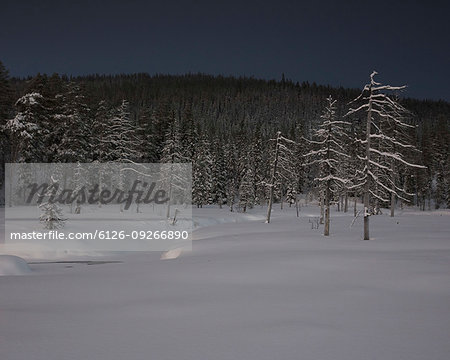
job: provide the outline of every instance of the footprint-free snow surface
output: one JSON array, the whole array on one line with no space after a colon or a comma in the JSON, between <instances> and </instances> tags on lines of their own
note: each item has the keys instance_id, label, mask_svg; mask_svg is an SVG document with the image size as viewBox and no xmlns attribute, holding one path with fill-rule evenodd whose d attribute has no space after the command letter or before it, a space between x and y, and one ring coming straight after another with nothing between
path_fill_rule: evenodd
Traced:
<instances>
[{"instance_id":1,"label":"footprint-free snow surface","mask_svg":"<svg viewBox=\"0 0 450 360\"><path fill-rule=\"evenodd\" d=\"M307 207L296 218L294 209L276 210L271 225L263 222L264 210L253 209L250 215L231 214L225 209L210 208L194 211L198 224L209 225L195 231L194 250L163 261L160 253L115 256L98 262L45 262L29 259L32 271L29 276L0 276L0 360L139 360L144 359L223 360L304 360L448 360L450 356L450 212L405 211L393 219L383 215L371 218L373 241L362 241L360 220L351 229L352 215L333 212L330 238L321 236L322 228L312 230L310 220L317 215L316 209Z\"/></svg>"}]
</instances>

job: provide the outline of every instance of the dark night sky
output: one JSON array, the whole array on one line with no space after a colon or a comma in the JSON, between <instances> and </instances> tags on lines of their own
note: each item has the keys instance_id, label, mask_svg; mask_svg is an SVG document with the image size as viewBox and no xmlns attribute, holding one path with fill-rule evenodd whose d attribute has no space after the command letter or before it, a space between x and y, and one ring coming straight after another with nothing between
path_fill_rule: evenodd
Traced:
<instances>
[{"instance_id":1,"label":"dark night sky","mask_svg":"<svg viewBox=\"0 0 450 360\"><path fill-rule=\"evenodd\" d=\"M214 74L255 76L259 78L280 79L282 73L293 80L360 88L367 81L370 71L375 69L380 73L379 80L394 85L408 84L406 96L450 100L450 20L450 1L344 1L316 0L306 1L194 1L114 1L83 0L75 1L40 0L36 1L2 0L0 7L0 58L13 76L21 76L56 72L76 75L94 73L127 73L138 72L179 74L189 72L200 72Z\"/></svg>"}]
</instances>

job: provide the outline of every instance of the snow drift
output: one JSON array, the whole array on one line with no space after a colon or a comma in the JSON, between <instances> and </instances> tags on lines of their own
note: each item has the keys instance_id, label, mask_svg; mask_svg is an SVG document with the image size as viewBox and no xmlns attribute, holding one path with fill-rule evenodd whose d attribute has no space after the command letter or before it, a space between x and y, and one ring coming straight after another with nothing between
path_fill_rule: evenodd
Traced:
<instances>
[{"instance_id":1,"label":"snow drift","mask_svg":"<svg viewBox=\"0 0 450 360\"><path fill-rule=\"evenodd\" d=\"M31 270L25 260L19 257L10 255L0 255L0 276L15 275L23 275L30 274Z\"/></svg>"}]
</instances>

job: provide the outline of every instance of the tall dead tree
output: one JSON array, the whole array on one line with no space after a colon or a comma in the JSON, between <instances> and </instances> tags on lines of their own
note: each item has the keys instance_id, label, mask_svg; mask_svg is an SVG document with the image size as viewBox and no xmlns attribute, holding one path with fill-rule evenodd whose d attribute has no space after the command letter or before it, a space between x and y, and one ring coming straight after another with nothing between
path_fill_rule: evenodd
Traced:
<instances>
[{"instance_id":1,"label":"tall dead tree","mask_svg":"<svg viewBox=\"0 0 450 360\"><path fill-rule=\"evenodd\" d=\"M274 200L274 194L275 186L283 179L289 181L295 174L295 167L293 163L294 152L291 147L296 145L295 142L282 136L280 131L278 131L275 138L269 140L275 142L273 160L271 170L270 183L265 183L269 188L269 200L266 221L266 223L270 223L272 208Z\"/></svg>"},{"instance_id":2,"label":"tall dead tree","mask_svg":"<svg viewBox=\"0 0 450 360\"><path fill-rule=\"evenodd\" d=\"M412 146L399 141L395 136L390 136L385 130L387 124L403 127L413 127L403 121L406 109L386 93L403 90L406 86L397 86L383 85L373 80L377 72L373 71L370 76L370 83L366 84L361 93L351 104L361 104L349 110L346 116L365 114L365 131L362 137L357 140L363 149L362 154L357 155L360 165L357 171L357 177L352 188L363 188L364 200L364 240L370 240L369 227L369 217L371 213L371 198L387 203L396 197L403 198L406 193L401 187L396 185L392 178L396 168L391 164L396 163L411 167L424 168L419 165L413 164L405 160L405 154L399 150Z\"/></svg>"}]
</instances>

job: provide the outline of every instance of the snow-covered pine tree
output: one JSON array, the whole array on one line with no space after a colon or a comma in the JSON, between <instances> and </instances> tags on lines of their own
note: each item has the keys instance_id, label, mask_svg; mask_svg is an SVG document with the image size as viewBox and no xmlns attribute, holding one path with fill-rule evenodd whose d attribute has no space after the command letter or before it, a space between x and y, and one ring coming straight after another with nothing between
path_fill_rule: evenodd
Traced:
<instances>
[{"instance_id":1,"label":"snow-covered pine tree","mask_svg":"<svg viewBox=\"0 0 450 360\"><path fill-rule=\"evenodd\" d=\"M297 185L296 180L292 180L287 184L286 191L286 201L289 205L289 207L296 203L297 199Z\"/></svg>"},{"instance_id":2,"label":"snow-covered pine tree","mask_svg":"<svg viewBox=\"0 0 450 360\"><path fill-rule=\"evenodd\" d=\"M450 197L449 199L450 191L450 135L448 123L448 119L441 117L437 119L436 130L436 135L432 137L430 146L434 155L432 160L431 183L431 189L435 202L434 207L437 209L444 207L450 208Z\"/></svg>"},{"instance_id":3,"label":"snow-covered pine tree","mask_svg":"<svg viewBox=\"0 0 450 360\"><path fill-rule=\"evenodd\" d=\"M348 181L345 186L345 189L347 193L352 195L353 199L353 212L355 219L358 215L357 205L358 203L358 198L361 197L363 188L359 187L353 185L359 183L359 179L358 170L360 165L360 161L362 161L358 159L358 156L361 145L358 141L359 139L357 131L358 127L355 122L351 122L349 128L349 140L346 147L347 153L350 157L345 164Z\"/></svg>"},{"instance_id":4,"label":"snow-covered pine tree","mask_svg":"<svg viewBox=\"0 0 450 360\"><path fill-rule=\"evenodd\" d=\"M43 125L47 120L47 110L43 104L43 96L38 93L29 93L18 99L15 105L17 109L17 113L15 117L7 121L3 128L8 137L10 146L10 162L29 162L38 161L43 151Z\"/></svg>"},{"instance_id":5,"label":"snow-covered pine tree","mask_svg":"<svg viewBox=\"0 0 450 360\"><path fill-rule=\"evenodd\" d=\"M192 105L189 101L185 104L181 119L180 129L181 131L181 140L183 147L184 152L184 156L189 159L193 159L195 151L195 147L199 137L198 134L192 111Z\"/></svg>"},{"instance_id":6,"label":"snow-covered pine tree","mask_svg":"<svg viewBox=\"0 0 450 360\"><path fill-rule=\"evenodd\" d=\"M251 160L247 166L250 166L253 174L252 178L251 176L254 198L254 204L263 205L265 201L266 197L266 188L263 181L267 178L267 174L269 170L269 163L268 159L267 148L263 145L263 141L260 135L259 137L253 139L250 149Z\"/></svg>"},{"instance_id":7,"label":"snow-covered pine tree","mask_svg":"<svg viewBox=\"0 0 450 360\"><path fill-rule=\"evenodd\" d=\"M318 169L318 175L314 180L319 183L319 190L324 193L323 201L325 220L324 235L328 236L330 232L330 204L331 200L337 198L342 189L349 180L343 177L340 169L346 161L350 158L345 149L345 142L349 140L345 129L350 123L336 119L336 102L330 95L327 99L327 104L321 117L322 122L313 135L313 140L306 140L312 145L313 149L305 155L307 161L304 166L316 166Z\"/></svg>"},{"instance_id":8,"label":"snow-covered pine tree","mask_svg":"<svg viewBox=\"0 0 450 360\"><path fill-rule=\"evenodd\" d=\"M193 180L192 189L192 199L193 203L200 207L204 205L212 203L212 159L210 151L210 144L206 137L202 136L199 140L194 151L194 156L192 164L192 176Z\"/></svg>"},{"instance_id":9,"label":"snow-covered pine tree","mask_svg":"<svg viewBox=\"0 0 450 360\"><path fill-rule=\"evenodd\" d=\"M236 154L237 152L235 143L230 141L224 145L224 151L226 162L227 185L226 192L227 205L230 207L230 211L233 212L234 208L235 200L237 192L237 183L239 175L238 171L237 156Z\"/></svg>"},{"instance_id":10,"label":"snow-covered pine tree","mask_svg":"<svg viewBox=\"0 0 450 360\"><path fill-rule=\"evenodd\" d=\"M162 155L162 151L165 143L166 134L173 119L174 118L174 114L172 110L168 98L163 98L153 110L151 117L151 125L149 128L151 136L151 142L153 146L155 157L155 159L160 159Z\"/></svg>"},{"instance_id":11,"label":"snow-covered pine tree","mask_svg":"<svg viewBox=\"0 0 450 360\"><path fill-rule=\"evenodd\" d=\"M121 104L110 113L111 117L109 120L110 125L104 140L107 152L104 156L108 161L112 161L120 163L129 162L137 162L141 159L142 155L140 150L141 142L138 135L138 128L132 121L130 117L128 101L122 100ZM125 185L125 175L120 166L114 177L114 182L119 190L123 190ZM120 210L122 213L123 207L121 203Z\"/></svg>"},{"instance_id":12,"label":"snow-covered pine tree","mask_svg":"<svg viewBox=\"0 0 450 360\"><path fill-rule=\"evenodd\" d=\"M245 213L248 208L252 208L255 200L254 185L253 187L254 178L254 174L251 166L248 164L244 169L244 173L241 178L239 189L239 207L241 212Z\"/></svg>"},{"instance_id":13,"label":"snow-covered pine tree","mask_svg":"<svg viewBox=\"0 0 450 360\"><path fill-rule=\"evenodd\" d=\"M142 154L142 161L145 163L156 163L160 160L158 150L155 145L155 137L153 132L152 115L152 107L148 104L143 104L139 112L138 117L138 134L141 141L140 150Z\"/></svg>"},{"instance_id":14,"label":"snow-covered pine tree","mask_svg":"<svg viewBox=\"0 0 450 360\"><path fill-rule=\"evenodd\" d=\"M39 219L43 224L44 228L48 230L54 230L60 228L64 226L66 220L63 215L63 212L61 208L56 202L50 201L50 198L56 194L56 190L58 185L58 180L52 175L51 181L44 196L47 200L39 205L39 208L42 212Z\"/></svg>"},{"instance_id":15,"label":"snow-covered pine tree","mask_svg":"<svg viewBox=\"0 0 450 360\"><path fill-rule=\"evenodd\" d=\"M170 164L170 166L164 167L161 176L161 181L164 185L164 188L168 188L169 192L169 198L172 198L173 187L185 187L184 180L179 178L173 168L172 164L186 162L187 160L183 153L180 130L180 125L178 120L172 112L172 120L166 132L165 138L162 150L162 154L160 162L163 164ZM170 200L167 205L166 214L168 220L170 217Z\"/></svg>"},{"instance_id":16,"label":"snow-covered pine tree","mask_svg":"<svg viewBox=\"0 0 450 360\"><path fill-rule=\"evenodd\" d=\"M404 156L399 149L408 148L410 144L405 144L395 138L384 133L383 124L387 121L398 126L409 126L402 121L404 116L404 108L386 93L401 90L406 86L397 86L383 85L373 80L377 72L373 71L370 76L370 83L366 84L361 93L352 103L362 103L358 107L350 108L346 116L364 114L365 120L365 132L362 138L357 140L364 149L364 154L358 155L360 161L359 169L357 170L358 176L352 188L363 188L364 198L364 240L369 240L369 221L371 201L371 197L383 202L388 202L390 198L382 197L385 192L401 198L403 190L394 184L387 174L394 170L388 164L394 161L410 167L423 168L423 166L413 164L404 159ZM381 145L387 142L391 144L392 150L387 152Z\"/></svg>"},{"instance_id":17,"label":"snow-covered pine tree","mask_svg":"<svg viewBox=\"0 0 450 360\"><path fill-rule=\"evenodd\" d=\"M278 131L274 139L270 139L270 141L274 142L273 155L273 160L271 164L271 173L269 182L265 184L269 187L269 201L266 220L266 223L270 223L272 207L274 200L274 195L275 187L285 181L289 182L295 174L294 167L294 153L293 148L298 144L293 141L282 136L280 131ZM282 189L280 185L281 196L283 196Z\"/></svg>"},{"instance_id":18,"label":"snow-covered pine tree","mask_svg":"<svg viewBox=\"0 0 450 360\"><path fill-rule=\"evenodd\" d=\"M24 204L25 204L27 192L29 186L32 182L33 177L33 173L29 164L24 163L18 168L17 191L17 197L20 202Z\"/></svg>"},{"instance_id":19,"label":"snow-covered pine tree","mask_svg":"<svg viewBox=\"0 0 450 360\"><path fill-rule=\"evenodd\" d=\"M86 184L86 172L84 168L81 164L80 162L77 162L73 175L73 193L77 195L75 201L75 214L80 214L81 212L81 202L82 204L81 192L83 188ZM73 204L71 202L71 210Z\"/></svg>"},{"instance_id":20,"label":"snow-covered pine tree","mask_svg":"<svg viewBox=\"0 0 450 360\"><path fill-rule=\"evenodd\" d=\"M90 119L88 106L86 104L86 100L80 87L74 83L68 83L66 92L63 96L62 101L62 110L61 114L57 115L58 127L60 130L61 137L58 144L55 147L56 153L55 160L64 163L87 162L91 161L91 143L90 138L92 126Z\"/></svg>"},{"instance_id":21,"label":"snow-covered pine tree","mask_svg":"<svg viewBox=\"0 0 450 360\"><path fill-rule=\"evenodd\" d=\"M9 162L37 162L42 161L43 156L46 152L45 144L45 140L47 136L48 110L44 104L44 98L40 93L32 92L25 95L17 100L15 104L17 111L16 116L12 119L8 120L2 129L8 140L9 146ZM9 206L12 206L11 196ZM13 187L11 182L10 187Z\"/></svg>"},{"instance_id":22,"label":"snow-covered pine tree","mask_svg":"<svg viewBox=\"0 0 450 360\"><path fill-rule=\"evenodd\" d=\"M178 120L173 116L170 124L166 132L163 146L162 151L162 155L160 161L162 163L179 163L187 160L183 153L183 146L181 140L180 125Z\"/></svg>"},{"instance_id":23,"label":"snow-covered pine tree","mask_svg":"<svg viewBox=\"0 0 450 360\"><path fill-rule=\"evenodd\" d=\"M212 191L213 203L217 203L221 209L226 199L227 178L226 169L226 164L223 146L220 140L216 138L212 145L212 149L211 153L212 157Z\"/></svg>"},{"instance_id":24,"label":"snow-covered pine tree","mask_svg":"<svg viewBox=\"0 0 450 360\"><path fill-rule=\"evenodd\" d=\"M91 155L93 160L96 164L97 169L96 174L96 179L92 179L93 183L97 182L99 186L99 194L102 193L106 180L112 169L106 163L113 160L112 155L114 154L113 149L113 137L111 131L111 127L110 120L112 117L113 112L109 104L105 100L101 100L96 107L92 125L92 132L90 137L91 141L95 142L95 146L91 146L92 151ZM99 198L98 207L103 206Z\"/></svg>"},{"instance_id":25,"label":"snow-covered pine tree","mask_svg":"<svg viewBox=\"0 0 450 360\"><path fill-rule=\"evenodd\" d=\"M3 192L4 188L5 170L5 164L9 159L9 146L7 134L4 130L4 126L7 120L12 112L13 106L13 102L12 91L9 80L9 76L8 72L0 60L0 206L3 202L5 197Z\"/></svg>"},{"instance_id":26,"label":"snow-covered pine tree","mask_svg":"<svg viewBox=\"0 0 450 360\"><path fill-rule=\"evenodd\" d=\"M307 179L306 168L303 166L304 162L304 155L308 152L308 148L309 144L304 140L306 136L304 130L303 121L301 121L295 126L293 139L297 144L294 150L294 161L295 171L297 175L296 188L296 193L301 194L304 190L304 186Z\"/></svg>"},{"instance_id":27,"label":"snow-covered pine tree","mask_svg":"<svg viewBox=\"0 0 450 360\"><path fill-rule=\"evenodd\" d=\"M108 150L108 154L106 154L106 158L111 161L122 162L130 161L137 162L142 156L140 149L141 142L139 138L137 126L132 121L130 117L128 101L122 100L121 104L114 111L109 121L110 125L108 133L106 136L105 140L109 145L107 146Z\"/></svg>"},{"instance_id":28,"label":"snow-covered pine tree","mask_svg":"<svg viewBox=\"0 0 450 360\"><path fill-rule=\"evenodd\" d=\"M12 90L9 81L9 75L7 70L0 60L0 126L3 126L6 121L7 120L13 104L12 97Z\"/></svg>"},{"instance_id":29,"label":"snow-covered pine tree","mask_svg":"<svg viewBox=\"0 0 450 360\"><path fill-rule=\"evenodd\" d=\"M109 160L108 155L113 151L110 149L111 143L109 140L110 135L109 130L110 122L109 122L111 110L105 100L101 100L98 104L95 113L93 121L92 132L92 139L95 139L96 146L93 146L92 156L93 160L101 163Z\"/></svg>"}]
</instances>

